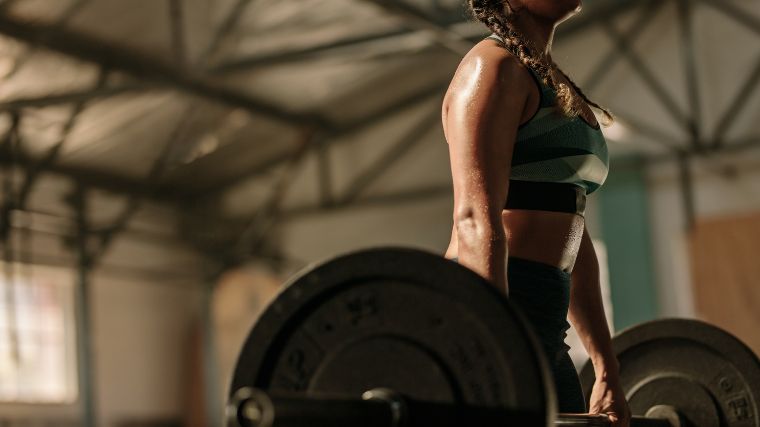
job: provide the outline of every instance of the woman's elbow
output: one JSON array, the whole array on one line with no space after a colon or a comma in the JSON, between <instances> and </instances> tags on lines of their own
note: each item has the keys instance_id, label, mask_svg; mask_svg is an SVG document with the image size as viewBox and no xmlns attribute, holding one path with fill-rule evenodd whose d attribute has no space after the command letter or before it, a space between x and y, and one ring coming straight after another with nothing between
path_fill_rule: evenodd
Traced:
<instances>
[{"instance_id":1,"label":"woman's elbow","mask_svg":"<svg viewBox=\"0 0 760 427\"><path fill-rule=\"evenodd\" d=\"M480 210L471 208L458 209L454 218L454 223L459 239L474 240L482 240L497 241L505 239L505 234L502 223L500 212L497 214L488 210Z\"/></svg>"}]
</instances>

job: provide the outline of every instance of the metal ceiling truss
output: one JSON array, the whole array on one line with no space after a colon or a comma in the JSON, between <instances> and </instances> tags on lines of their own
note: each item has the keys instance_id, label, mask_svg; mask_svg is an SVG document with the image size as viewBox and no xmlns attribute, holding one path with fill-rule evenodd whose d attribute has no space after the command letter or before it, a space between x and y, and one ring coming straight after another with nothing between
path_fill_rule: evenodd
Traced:
<instances>
[{"instance_id":1,"label":"metal ceiling truss","mask_svg":"<svg viewBox=\"0 0 760 427\"><path fill-rule=\"evenodd\" d=\"M454 31L454 27L464 22L460 13L457 20L453 16L446 19L435 19L410 6L397 1L363 0L374 3L407 21L407 27L381 33L365 34L347 38L319 45L282 52L255 55L245 58L234 59L212 67L209 71L213 74L220 74L243 71L260 66L269 66L294 62L330 52L391 38L410 34L420 31L430 32L436 35L443 33L445 40L454 40L452 51L461 56L459 42L465 39L469 45L481 39L481 35L474 37L467 37ZM614 2L608 5L597 7L577 18L561 26L558 30L561 39L568 37L598 22L611 19L631 9L638 2L631 0Z\"/></svg>"},{"instance_id":2,"label":"metal ceiling truss","mask_svg":"<svg viewBox=\"0 0 760 427\"><path fill-rule=\"evenodd\" d=\"M618 32L611 23L602 23L603 28L616 45L633 70L641 79L649 89L651 93L659 100L661 104L671 116L673 120L683 128L688 129L689 120L685 114L679 108L676 101L669 93L666 85L663 85L635 51L630 42Z\"/></svg>"},{"instance_id":3,"label":"metal ceiling truss","mask_svg":"<svg viewBox=\"0 0 760 427\"><path fill-rule=\"evenodd\" d=\"M11 212L16 204L16 195L13 176L15 172L12 168L0 168L0 178L2 178L2 198L0 201L0 240L4 254L7 255L10 249L10 236ZM13 114L11 118L11 126L4 137L0 146L0 152L12 160L15 160L19 151L18 146L20 118L19 114Z\"/></svg>"},{"instance_id":4,"label":"metal ceiling truss","mask_svg":"<svg viewBox=\"0 0 760 427\"><path fill-rule=\"evenodd\" d=\"M630 116L617 112L614 114L622 120L626 125L633 129L638 133L649 138L658 145L663 146L671 153L678 153L687 151L687 147L685 147L682 141L678 137L673 136L662 130L645 122Z\"/></svg>"},{"instance_id":5,"label":"metal ceiling truss","mask_svg":"<svg viewBox=\"0 0 760 427\"><path fill-rule=\"evenodd\" d=\"M721 117L712 136L712 140L711 149L717 149L725 145L725 139L723 136L729 129L741 111L757 89L760 81L760 56L758 56L754 66L747 79L741 86L734 100Z\"/></svg>"},{"instance_id":6,"label":"metal ceiling truss","mask_svg":"<svg viewBox=\"0 0 760 427\"><path fill-rule=\"evenodd\" d=\"M390 104L367 116L356 120L350 123L336 126L337 130L325 133L324 137L326 141L311 147L327 150L329 146L339 141L341 137L351 134L400 112L413 105L427 101L435 96L443 96L441 91L443 85L449 82L434 82L434 83L394 103ZM211 195L225 191L245 181L267 173L290 159L290 153L284 153L262 164L253 167L241 174L221 180L207 187L198 190L199 195Z\"/></svg>"},{"instance_id":7,"label":"metal ceiling truss","mask_svg":"<svg viewBox=\"0 0 760 427\"><path fill-rule=\"evenodd\" d=\"M249 70L258 67L278 65L296 62L335 51L339 51L346 48L370 43L399 36L410 34L416 32L416 30L405 28L381 33L365 34L354 36L320 45L311 46L282 52L272 53L258 54L248 57L230 60L211 67L209 72L215 75Z\"/></svg>"},{"instance_id":8,"label":"metal ceiling truss","mask_svg":"<svg viewBox=\"0 0 760 427\"><path fill-rule=\"evenodd\" d=\"M64 124L58 142L53 145L48 151L43 158L26 168L26 176L18 195L15 208L21 210L25 209L26 201L38 179L41 173L50 168L51 165L56 162L66 142L80 115L85 109L87 101L82 100L75 103L72 107L68 118ZM108 70L101 70L100 74L95 85L95 90L104 86L108 77Z\"/></svg>"},{"instance_id":9,"label":"metal ceiling truss","mask_svg":"<svg viewBox=\"0 0 760 427\"><path fill-rule=\"evenodd\" d=\"M622 51L613 45L608 51L597 63L593 70L585 80L582 87L589 92L593 92L608 74L610 69L616 64L622 55ZM659 0L654 1L650 1L648 5L642 9L635 21L630 25L628 29L622 32L621 36L629 40L629 43L634 43L653 20L652 18L662 7L665 3Z\"/></svg>"},{"instance_id":10,"label":"metal ceiling truss","mask_svg":"<svg viewBox=\"0 0 760 427\"><path fill-rule=\"evenodd\" d=\"M90 0L75 0L63 11L54 25L58 28L61 28L67 24L69 20L79 12ZM28 45L24 53L15 57L13 62L12 69L3 75L5 80L13 76L17 71L21 69L32 56L36 52L37 46L33 45ZM0 14L4 12L0 9Z\"/></svg>"},{"instance_id":11,"label":"metal ceiling truss","mask_svg":"<svg viewBox=\"0 0 760 427\"><path fill-rule=\"evenodd\" d=\"M226 15L224 20L215 31L209 43L202 53L197 61L197 65L202 68L206 68L209 61L219 52L230 35L237 27L247 8L250 4L252 0L237 0Z\"/></svg>"},{"instance_id":12,"label":"metal ceiling truss","mask_svg":"<svg viewBox=\"0 0 760 427\"><path fill-rule=\"evenodd\" d=\"M356 203L365 204L364 197L359 197L364 191L415 146L424 140L423 136L440 120L440 110L436 107L431 113L425 116L388 149L375 162L370 165L353 180L352 184L339 195L334 195L331 179L329 159L329 142L334 140L328 139L326 134L315 134L313 129L305 129L306 135L298 144L296 150L287 154L287 164L272 187L268 198L242 228L236 243L230 247L234 249L225 255L222 265L227 268L240 262L253 254L257 254L268 247L267 239L279 222L292 215L283 212L280 205L295 174L295 169L308 151L315 150L318 157L318 167L317 172L320 185L320 200L313 211L328 211L345 207ZM382 200L393 202L393 197L382 196ZM413 101L418 102L428 99L415 96ZM397 113L404 108L394 108ZM221 194L217 191L209 194ZM369 202L375 199L369 197ZM390 113L383 111L383 115Z\"/></svg>"},{"instance_id":13,"label":"metal ceiling truss","mask_svg":"<svg viewBox=\"0 0 760 427\"><path fill-rule=\"evenodd\" d=\"M161 179L167 171L169 166L169 160L175 147L182 141L181 137L184 129L191 123L194 109L196 107L190 106L186 110L181 116L179 121L164 146L158 157L154 162L146 178L146 192L139 194L133 194L128 199L126 205L112 225L103 230L99 234L99 245L97 249L98 256L100 259L110 246L113 240L117 235L125 230L129 222L139 210L142 204L151 194L156 192L160 185Z\"/></svg>"},{"instance_id":14,"label":"metal ceiling truss","mask_svg":"<svg viewBox=\"0 0 760 427\"><path fill-rule=\"evenodd\" d=\"M175 67L131 51L119 49L115 50L109 45L70 30L64 30L57 24L50 26L18 22L8 17L0 17L0 32L26 41L34 45L40 45L81 59L105 64L140 77L146 77L160 84L165 83L172 84L179 89L246 108L255 113L269 115L294 123L324 123L327 121L308 115L298 115L278 110L272 111L269 105L241 97L238 92L216 87L199 79L189 78ZM123 87L107 88L32 99L24 99L0 104L0 110L49 105L100 97L105 97L129 91L141 89L140 85L128 85ZM428 23L423 12L400 2L375 2L381 7L385 7L404 19L413 21L414 26L461 40L459 35L450 30L443 21L430 18ZM200 59L203 63L216 52L235 28L250 0L239 0L231 8ZM579 25L575 25L568 32L573 32L599 19L607 19L628 9L633 2L622 2L614 7L601 7ZM170 12L173 46L184 46L181 21L182 7L172 0ZM363 40L357 40L325 46L326 49L374 39L370 37ZM357 123L342 132L350 132L352 128L359 128L363 123ZM398 31L390 34L380 35L386 37L403 33ZM367 120L375 120L378 116L370 116ZM284 159L272 163L279 165ZM432 89L440 91L440 85Z\"/></svg>"},{"instance_id":15,"label":"metal ceiling truss","mask_svg":"<svg viewBox=\"0 0 760 427\"><path fill-rule=\"evenodd\" d=\"M133 83L110 87L101 87L93 89L77 90L68 92L37 97L23 98L19 98L8 101L0 101L0 113L5 112L9 112L32 108L42 108L68 104L77 103L111 97L126 93L149 90L158 87L144 84L145 83Z\"/></svg>"},{"instance_id":16,"label":"metal ceiling truss","mask_svg":"<svg viewBox=\"0 0 760 427\"><path fill-rule=\"evenodd\" d=\"M69 117L63 125L62 130L57 142L47 152L42 158L32 158L22 148L12 153L7 150L0 150L0 165L9 168L20 166L25 170L26 175L14 207L18 209L24 209L26 201L40 175L46 172L65 176L82 185L132 197L143 197L160 201L173 201L177 197L172 194L161 192L149 187L144 180L136 181L102 171L83 168L60 165L56 162L78 118L85 108L87 103L95 98L91 96L66 97L64 104L73 103ZM23 108L40 106L37 99L29 102L21 101L22 106L16 101L6 111L11 117L15 127L24 117ZM92 94L103 90L106 82L107 71L103 70L94 89L80 94Z\"/></svg>"},{"instance_id":17,"label":"metal ceiling truss","mask_svg":"<svg viewBox=\"0 0 760 427\"><path fill-rule=\"evenodd\" d=\"M706 5L710 6L723 13L746 28L754 32L760 37L760 19L742 10L730 1L724 0L696 0Z\"/></svg>"},{"instance_id":18,"label":"metal ceiling truss","mask_svg":"<svg viewBox=\"0 0 760 427\"><path fill-rule=\"evenodd\" d=\"M424 137L436 124L440 123L440 110L436 104L434 109L407 132L393 145L382 154L379 159L374 162L355 178L354 178L349 186L337 200L338 204L348 204L356 200L371 184L375 182L386 172L416 146L425 141Z\"/></svg>"},{"instance_id":19,"label":"metal ceiling truss","mask_svg":"<svg viewBox=\"0 0 760 427\"><path fill-rule=\"evenodd\" d=\"M59 52L84 61L96 63L109 68L126 72L138 78L144 79L234 107L242 108L252 113L285 123L304 123L323 128L330 128L329 123L315 114L301 114L289 111L265 101L242 93L237 89L233 89L186 72L160 58L151 56L125 47L116 48L111 44L70 29L57 28L53 25L27 22L0 14L0 33L13 38Z\"/></svg>"},{"instance_id":20,"label":"metal ceiling truss","mask_svg":"<svg viewBox=\"0 0 760 427\"><path fill-rule=\"evenodd\" d=\"M418 203L425 200L438 199L442 197L451 197L452 190L450 185L431 185L392 193L368 196L345 202L339 202L333 203L327 206L309 205L298 206L282 211L280 221L285 222L317 215L321 215L335 211L343 211L351 209L362 209L374 207L384 207L414 203Z\"/></svg>"},{"instance_id":21,"label":"metal ceiling truss","mask_svg":"<svg viewBox=\"0 0 760 427\"><path fill-rule=\"evenodd\" d=\"M316 134L314 128L304 127L298 137L297 148L290 156L287 163L271 188L269 195L261 207L257 209L241 230L236 241L230 245L230 250L223 254L222 265L225 270L242 262L258 252L268 243L267 239L279 220L281 205L296 175L296 170L309 150L320 136Z\"/></svg>"},{"instance_id":22,"label":"metal ceiling truss","mask_svg":"<svg viewBox=\"0 0 760 427\"><path fill-rule=\"evenodd\" d=\"M282 172L277 182L272 187L270 197L248 222L236 244L234 256L227 260L225 266L233 265L261 249L266 239L278 222L308 212L325 212L353 205L365 205L376 200L382 200L389 203L400 200L394 196L359 197L366 189L406 155L414 147L424 140L423 136L440 120L440 111L436 108L407 132L375 161L356 177L340 196L334 197L331 192L327 204L324 198L313 208L297 209L291 212L283 212L279 205L285 195L287 187L295 174L293 170L309 148L317 145L315 149L321 152L326 149L323 141L313 141L314 135L309 135L300 143L297 151L290 157L288 166ZM332 188L328 176L322 184L328 188ZM440 194L440 188L436 187L435 193ZM329 172L321 171L320 176ZM399 199L409 200L403 196Z\"/></svg>"},{"instance_id":23,"label":"metal ceiling truss","mask_svg":"<svg viewBox=\"0 0 760 427\"><path fill-rule=\"evenodd\" d=\"M44 172L68 178L73 181L85 185L90 188L97 189L120 195L142 195L158 202L180 203L183 199L172 191L149 192L145 182L141 180L136 180L94 168L71 166L53 163ZM10 169L13 165L25 168L31 168L39 159L32 158L24 153L16 153L13 157L7 152L0 150L0 166Z\"/></svg>"},{"instance_id":24,"label":"metal ceiling truss","mask_svg":"<svg viewBox=\"0 0 760 427\"><path fill-rule=\"evenodd\" d=\"M411 27L419 30L423 30L433 35L436 43L456 54L461 56L467 53L472 47L472 42L465 37L453 31L448 27L436 21L425 12L417 8L406 2L393 0L364 0L363 1L376 5L387 13L401 18L405 23Z\"/></svg>"},{"instance_id":25,"label":"metal ceiling truss","mask_svg":"<svg viewBox=\"0 0 760 427\"><path fill-rule=\"evenodd\" d=\"M174 61L176 66L181 69L185 67L186 59L186 46L184 34L184 13L183 0L169 0L169 6L170 26L172 51L174 55Z\"/></svg>"},{"instance_id":26,"label":"metal ceiling truss","mask_svg":"<svg viewBox=\"0 0 760 427\"><path fill-rule=\"evenodd\" d=\"M688 100L690 106L690 110L687 125L688 132L691 138L691 145L694 150L700 150L703 145L702 141L701 116L701 98L698 83L696 59L693 32L693 8L690 0L676 0L677 11L679 24L679 32L681 40L682 59L685 66Z\"/></svg>"},{"instance_id":27,"label":"metal ceiling truss","mask_svg":"<svg viewBox=\"0 0 760 427\"><path fill-rule=\"evenodd\" d=\"M171 149L178 140L175 133L154 165L147 181L149 185L144 191L127 193L129 197L127 205L111 226L99 230L86 223L86 215L79 211L86 208L89 183L75 180L76 193L68 199L76 214L74 237L68 234L54 234L64 239L65 243L75 248L80 257L79 267L90 270L96 266L116 234L124 231L129 220L139 208L139 203L147 198L160 198L157 194L151 193L164 170ZM17 133L23 117L18 113L13 113L11 127L7 133L2 148L2 153L8 167L2 169L6 172L4 183L4 194L0 218L0 230L4 240L11 234L11 211L27 211L26 202L41 173L46 170L55 169L54 162L84 105L77 105L73 109L57 143L51 148L43 159L35 162L19 159L23 154L23 142ZM20 166L25 173L23 181L17 191L10 177L14 170L13 166ZM85 250L77 247L81 232L88 236ZM25 233L35 231L28 227L20 227L19 231ZM3 249L7 254L11 249L11 245L3 243Z\"/></svg>"},{"instance_id":28,"label":"metal ceiling truss","mask_svg":"<svg viewBox=\"0 0 760 427\"><path fill-rule=\"evenodd\" d=\"M482 35L474 39L453 31L451 23L445 23L431 16L427 13L402 0L362 0L374 4L383 9L388 13L401 18L410 28L430 32L438 44L461 56L469 51L472 46L472 42L481 39ZM562 26L559 30L560 37L566 37L578 32L595 23L608 21L632 8L639 2L630 0L612 2L610 4L592 9L574 22Z\"/></svg>"}]
</instances>

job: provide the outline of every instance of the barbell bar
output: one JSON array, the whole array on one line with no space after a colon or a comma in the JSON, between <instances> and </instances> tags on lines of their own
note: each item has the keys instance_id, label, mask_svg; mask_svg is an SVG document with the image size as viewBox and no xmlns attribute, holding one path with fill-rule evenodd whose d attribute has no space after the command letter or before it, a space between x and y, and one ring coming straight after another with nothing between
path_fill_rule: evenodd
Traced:
<instances>
[{"instance_id":1,"label":"barbell bar","mask_svg":"<svg viewBox=\"0 0 760 427\"><path fill-rule=\"evenodd\" d=\"M271 395L262 390L245 387L239 390L227 407L228 423L242 427L392 427L418 426L459 427L464 425L486 427L521 426L544 426L543 414L511 408L495 407L482 407L436 402L426 402L409 399L389 389L374 389L363 393L361 398L353 399L290 395ZM607 415L574 414L558 414L554 426L572 426L603 427L612 425ZM631 427L681 427L680 421L669 418L632 417Z\"/></svg>"}]
</instances>

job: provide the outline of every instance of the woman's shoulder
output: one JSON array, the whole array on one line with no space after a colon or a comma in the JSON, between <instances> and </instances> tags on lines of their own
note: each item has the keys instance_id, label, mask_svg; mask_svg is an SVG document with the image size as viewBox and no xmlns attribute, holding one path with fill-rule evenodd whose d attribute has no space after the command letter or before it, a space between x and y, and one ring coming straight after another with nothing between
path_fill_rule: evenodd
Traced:
<instances>
[{"instance_id":1,"label":"woman's shoulder","mask_svg":"<svg viewBox=\"0 0 760 427\"><path fill-rule=\"evenodd\" d=\"M500 86L506 85L524 87L528 84L533 84L529 69L514 55L492 38L486 38L473 46L464 56L460 62L454 75L454 80L461 79L469 80L475 78L486 84L490 83Z\"/></svg>"},{"instance_id":2,"label":"woman's shoulder","mask_svg":"<svg viewBox=\"0 0 760 427\"><path fill-rule=\"evenodd\" d=\"M527 67L511 52L504 47L504 45L491 38L485 38L473 46L467 54L463 57L462 62L473 62L482 61L485 65L494 67L500 71L512 74L514 78L520 78L529 77Z\"/></svg>"},{"instance_id":3,"label":"woman's shoulder","mask_svg":"<svg viewBox=\"0 0 760 427\"><path fill-rule=\"evenodd\" d=\"M533 79L527 67L515 56L496 41L490 38L486 38L473 46L461 60L455 72L446 94L445 99L461 94L471 96L473 88L485 91L497 91L503 95L516 96L526 95L528 90L533 84Z\"/></svg>"}]
</instances>

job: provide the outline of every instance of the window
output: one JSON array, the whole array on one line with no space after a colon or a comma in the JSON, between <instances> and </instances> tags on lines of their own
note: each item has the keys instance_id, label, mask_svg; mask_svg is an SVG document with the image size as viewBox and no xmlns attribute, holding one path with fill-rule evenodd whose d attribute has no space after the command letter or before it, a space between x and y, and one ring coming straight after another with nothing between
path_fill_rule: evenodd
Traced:
<instances>
[{"instance_id":1,"label":"window","mask_svg":"<svg viewBox=\"0 0 760 427\"><path fill-rule=\"evenodd\" d=\"M74 304L72 276L70 270L16 265L12 269L12 280L7 279L4 265L0 262L0 402L48 403L63 403L75 401L77 395Z\"/></svg>"}]
</instances>

